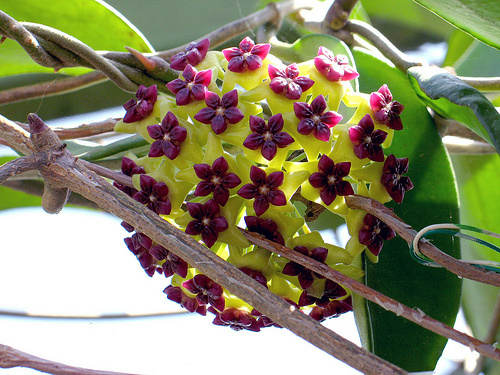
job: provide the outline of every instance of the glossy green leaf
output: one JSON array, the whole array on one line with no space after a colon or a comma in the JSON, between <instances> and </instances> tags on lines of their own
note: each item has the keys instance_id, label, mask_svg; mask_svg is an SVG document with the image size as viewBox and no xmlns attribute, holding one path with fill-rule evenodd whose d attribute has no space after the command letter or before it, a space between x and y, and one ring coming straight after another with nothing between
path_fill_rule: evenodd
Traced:
<instances>
[{"instance_id":1,"label":"glossy green leaf","mask_svg":"<svg viewBox=\"0 0 500 375\"><path fill-rule=\"evenodd\" d=\"M431 224L458 220L458 208L456 187L448 156L428 112L414 92L404 73L367 53L355 49L353 53L357 64L362 92L375 92L382 84L387 83L395 99L405 106L402 116L404 130L395 134L393 144L386 152L399 158L408 157L410 162L408 175L416 188L406 193L402 204L389 203L397 215L417 230ZM408 244L398 237L385 243L376 265L365 259L366 284L412 308L418 307L430 316L452 326L459 308L461 283L459 278L442 269L430 268L419 264L410 257ZM409 371L425 371L434 369L447 340L370 302L355 298L355 315L364 345L376 354ZM460 256L458 246L450 238L436 237L435 243L439 248L456 257Z\"/></svg>"},{"instance_id":2,"label":"glossy green leaf","mask_svg":"<svg viewBox=\"0 0 500 375\"><path fill-rule=\"evenodd\" d=\"M15 208L31 206L41 206L41 197L35 196L0 185L0 211ZM0 157L0 166L4 164L9 161L15 159L12 157Z\"/></svg>"},{"instance_id":3,"label":"glossy green leaf","mask_svg":"<svg viewBox=\"0 0 500 375\"><path fill-rule=\"evenodd\" d=\"M416 33L420 33L443 39L447 37L451 29L449 25L436 16L420 6L411 0L386 0L382 2L379 0L361 0L362 5L376 26L385 32L384 28L391 33L387 35L392 42L397 44L398 40L410 42L411 39L417 37ZM396 30L395 26L400 26Z\"/></svg>"},{"instance_id":4,"label":"glossy green leaf","mask_svg":"<svg viewBox=\"0 0 500 375\"><path fill-rule=\"evenodd\" d=\"M414 0L418 3L427 8L453 25L461 29L487 44L500 49L500 34L498 28L500 21L500 2L497 0Z\"/></svg>"},{"instance_id":5,"label":"glossy green leaf","mask_svg":"<svg viewBox=\"0 0 500 375\"><path fill-rule=\"evenodd\" d=\"M448 46L446 55L442 66L453 66L466 52L468 48L475 39L468 34L456 28L447 39Z\"/></svg>"},{"instance_id":6,"label":"glossy green leaf","mask_svg":"<svg viewBox=\"0 0 500 375\"><path fill-rule=\"evenodd\" d=\"M477 134L493 144L497 151L500 152L500 115L492 104L481 92L460 80L460 79L441 68L429 66L428 67L418 66L408 69L408 74L413 87L423 102L434 110L440 115L446 118L451 118L462 123Z\"/></svg>"},{"instance_id":7,"label":"glossy green leaf","mask_svg":"<svg viewBox=\"0 0 500 375\"><path fill-rule=\"evenodd\" d=\"M500 158L496 155L453 155L452 160L459 188L460 204L461 209L460 216L461 223L474 226L495 232L500 234L500 202L497 198L500 184ZM495 287L467 280L464 279L462 305L468 323L474 336L481 339L486 337L489 324L491 320L499 290ZM463 258L489 260L500 262L500 255L488 248L469 241L462 241ZM491 364L489 369L484 370L487 375L500 373L500 365L497 361L496 365ZM500 240L485 236L484 239L499 246ZM500 332L497 332L496 340L500 342Z\"/></svg>"},{"instance_id":8,"label":"glossy green leaf","mask_svg":"<svg viewBox=\"0 0 500 375\"><path fill-rule=\"evenodd\" d=\"M498 64L500 57L500 50L496 49L476 40L472 42L464 53L453 65L453 67L457 75L462 76L496 77L500 75L500 64Z\"/></svg>"},{"instance_id":9,"label":"glossy green leaf","mask_svg":"<svg viewBox=\"0 0 500 375\"><path fill-rule=\"evenodd\" d=\"M102 1L90 0L77 0L69 2L64 0L43 1L39 0L0 0L0 9L18 21L23 21L43 24L60 30L74 37L87 44L95 50L108 50L125 51L124 46L129 46L144 52L152 51L151 45L138 30L117 11ZM8 39L0 46L0 76L38 72L53 72L48 68L44 68L35 63L15 41ZM69 74L80 74L88 70L77 68L71 68L60 71Z\"/></svg>"}]
</instances>

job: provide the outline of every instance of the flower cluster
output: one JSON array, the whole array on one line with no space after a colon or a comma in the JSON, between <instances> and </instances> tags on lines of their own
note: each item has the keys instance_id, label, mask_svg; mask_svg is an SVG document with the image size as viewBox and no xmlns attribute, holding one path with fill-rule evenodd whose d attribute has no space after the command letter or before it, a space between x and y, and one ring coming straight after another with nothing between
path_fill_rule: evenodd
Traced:
<instances>
[{"instance_id":1,"label":"flower cluster","mask_svg":"<svg viewBox=\"0 0 500 375\"><path fill-rule=\"evenodd\" d=\"M345 197L356 193L373 198L383 203L393 200L400 204L413 185L408 175L408 159L384 154L396 132L403 129L401 115L404 106L395 100L387 85L368 95L354 91L352 83L359 76L347 56L334 54L324 46L319 47L317 56L308 61L286 65L270 53L270 44L256 44L246 36L239 45L222 51L210 51L208 39L189 45L186 50L172 57L170 66L179 72L179 77L166 84L172 96L159 95L156 87L140 87L135 98L125 104L126 115L114 130L139 134L151 144L148 155L141 157L130 154L123 158L122 173L132 177L134 188L115 183L117 187L199 241L262 285L319 321L353 310L350 291L297 263L289 261L249 242L241 232L240 227L331 267L339 267L350 277L359 277L363 274L352 262L366 249L370 259L375 260L382 249L383 242L396 236L390 228L372 215L362 215L346 206ZM177 256L137 231L124 241L149 276L159 273L170 279L171 284L163 290L167 297L192 312L214 315L213 324L254 331L278 325ZM294 203L298 195L346 219L351 237L345 248L325 242L320 232L311 230ZM132 233L135 229L124 223L124 227Z\"/></svg>"}]
</instances>

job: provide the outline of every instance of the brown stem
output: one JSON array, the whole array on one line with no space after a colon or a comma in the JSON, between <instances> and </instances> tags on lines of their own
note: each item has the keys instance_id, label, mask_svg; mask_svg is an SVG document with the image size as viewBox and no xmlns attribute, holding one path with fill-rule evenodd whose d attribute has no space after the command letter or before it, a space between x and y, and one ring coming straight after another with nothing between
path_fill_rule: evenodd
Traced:
<instances>
[{"instance_id":1,"label":"brown stem","mask_svg":"<svg viewBox=\"0 0 500 375\"><path fill-rule=\"evenodd\" d=\"M454 258L441 251L423 238L419 243L419 248L422 254L429 258L458 276L463 277L483 283L495 286L500 286L500 274L487 271L481 268L475 267ZM345 198L348 207L355 209L360 209L374 215L389 226L408 243L412 242L417 232L407 224L402 221L395 213L379 202L365 196L352 195Z\"/></svg>"},{"instance_id":2,"label":"brown stem","mask_svg":"<svg viewBox=\"0 0 500 375\"><path fill-rule=\"evenodd\" d=\"M18 125L12 121L0 115L0 139L2 139L12 148L26 155L34 153L34 149L29 138L29 133Z\"/></svg>"},{"instance_id":3,"label":"brown stem","mask_svg":"<svg viewBox=\"0 0 500 375\"><path fill-rule=\"evenodd\" d=\"M344 27L348 19L350 14L357 2L357 0L335 0L329 9L327 13L323 22L324 26L332 29L336 31Z\"/></svg>"},{"instance_id":4,"label":"brown stem","mask_svg":"<svg viewBox=\"0 0 500 375\"><path fill-rule=\"evenodd\" d=\"M36 169L38 169L42 164L46 163L46 160L43 160L43 155L36 154L26 156L12 160L0 166L0 184L12 177L18 174Z\"/></svg>"},{"instance_id":5,"label":"brown stem","mask_svg":"<svg viewBox=\"0 0 500 375\"><path fill-rule=\"evenodd\" d=\"M61 140L83 138L106 133L114 131L114 127L119 120L120 119L109 119L97 122L88 124L82 124L78 126L70 128L51 128L57 135ZM17 122L17 124L26 130L29 130L29 125L27 124Z\"/></svg>"},{"instance_id":6,"label":"brown stem","mask_svg":"<svg viewBox=\"0 0 500 375\"><path fill-rule=\"evenodd\" d=\"M46 82L0 91L0 104L13 103L25 100L51 96L70 92L93 85L108 79L102 72L94 71L79 76L59 79L50 82Z\"/></svg>"},{"instance_id":7,"label":"brown stem","mask_svg":"<svg viewBox=\"0 0 500 375\"><path fill-rule=\"evenodd\" d=\"M263 248L276 253L313 271L337 283L359 295L379 305L385 309L405 318L429 330L449 339L456 341L484 355L500 361L500 351L492 346L475 338L454 329L441 322L430 317L420 310L410 308L359 282L350 278L345 275L314 259L303 255L297 252L261 237L260 235L241 229L246 238L251 242Z\"/></svg>"},{"instance_id":8,"label":"brown stem","mask_svg":"<svg viewBox=\"0 0 500 375\"><path fill-rule=\"evenodd\" d=\"M71 366L57 362L52 361L38 357L32 355L2 344L0 344L0 367L5 369L9 368L22 367L30 368L38 371L55 375L134 375L132 374L121 373L115 372L94 370Z\"/></svg>"}]
</instances>

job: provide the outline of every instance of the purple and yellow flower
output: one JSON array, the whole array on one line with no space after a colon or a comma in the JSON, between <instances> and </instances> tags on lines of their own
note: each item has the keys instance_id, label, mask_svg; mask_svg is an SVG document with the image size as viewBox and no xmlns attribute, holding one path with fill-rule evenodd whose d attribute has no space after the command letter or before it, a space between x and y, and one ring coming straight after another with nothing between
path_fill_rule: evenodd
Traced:
<instances>
[{"instance_id":1,"label":"purple and yellow flower","mask_svg":"<svg viewBox=\"0 0 500 375\"><path fill-rule=\"evenodd\" d=\"M366 245L368 249L373 255L378 256L383 246L383 241L392 239L397 235L392 228L391 228L375 216L370 214L366 214L363 220L363 225L358 234L358 239L361 244Z\"/></svg>"},{"instance_id":2,"label":"purple and yellow flower","mask_svg":"<svg viewBox=\"0 0 500 375\"><path fill-rule=\"evenodd\" d=\"M284 267L282 271L283 274L291 276L298 276L298 280L300 285L302 289L306 290L312 285L315 278L323 278L323 276L317 274L303 266L290 260ZM305 256L307 256L324 264L328 254L328 249L321 247L317 247L310 250L304 246L295 246L293 250L298 252Z\"/></svg>"},{"instance_id":3,"label":"purple and yellow flower","mask_svg":"<svg viewBox=\"0 0 500 375\"><path fill-rule=\"evenodd\" d=\"M290 64L284 70L271 65L268 66L268 73L271 80L269 87L277 94L282 94L287 98L293 100L297 100L301 97L302 93L312 87L315 81L305 76L299 76L299 69L297 63Z\"/></svg>"},{"instance_id":4,"label":"purple and yellow flower","mask_svg":"<svg viewBox=\"0 0 500 375\"><path fill-rule=\"evenodd\" d=\"M185 68L182 74L184 80L179 78L173 80L166 84L167 88L176 96L176 104L179 106L187 105L193 101L201 101L205 99L205 94L212 79L212 70L197 71L190 63Z\"/></svg>"},{"instance_id":5,"label":"purple and yellow flower","mask_svg":"<svg viewBox=\"0 0 500 375\"><path fill-rule=\"evenodd\" d=\"M163 182L158 182L152 177L145 174L141 174L140 179L140 186L141 190L134 194L133 198L139 202L146 205L151 210L161 215L169 215L171 211L171 203L168 196L169 192L168 186Z\"/></svg>"},{"instance_id":6,"label":"purple and yellow flower","mask_svg":"<svg viewBox=\"0 0 500 375\"><path fill-rule=\"evenodd\" d=\"M398 130L402 130L403 128L402 122L400 116L404 108L402 104L396 101L393 101L393 97L391 92L385 83L377 92L372 92L370 95L370 106L375 118L378 122L386 125L391 129Z\"/></svg>"},{"instance_id":7,"label":"purple and yellow flower","mask_svg":"<svg viewBox=\"0 0 500 375\"><path fill-rule=\"evenodd\" d=\"M260 216L267 211L270 205L283 206L287 204L287 200L285 194L278 188L283 184L284 174L282 171L271 172L268 176L265 171L255 166L251 166L250 173L250 178L253 183L246 184L238 190L237 194L243 198L248 199L255 199L253 203L253 207L257 215Z\"/></svg>"},{"instance_id":8,"label":"purple and yellow flower","mask_svg":"<svg viewBox=\"0 0 500 375\"><path fill-rule=\"evenodd\" d=\"M385 140L388 134L387 132L379 129L375 130L373 121L370 115L366 114L359 122L358 124L349 128L349 136L354 146L354 153L359 159L363 159L367 158L373 161L380 162L384 162L384 154L381 145Z\"/></svg>"},{"instance_id":9,"label":"purple and yellow flower","mask_svg":"<svg viewBox=\"0 0 500 375\"><path fill-rule=\"evenodd\" d=\"M318 163L318 171L310 175L309 182L313 187L320 190L320 197L324 204L328 206L335 200L337 196L345 196L355 194L351 185L348 181L343 180L344 177L348 176L350 169L350 162L346 162L334 163L332 159L326 155L322 155Z\"/></svg>"},{"instance_id":10,"label":"purple and yellow flower","mask_svg":"<svg viewBox=\"0 0 500 375\"><path fill-rule=\"evenodd\" d=\"M261 117L250 115L249 121L250 129L253 132L243 141L243 146L252 150L261 149L261 153L264 158L270 161L276 156L277 150L279 148L284 148L294 142L294 139L287 133L282 131L284 123L283 118L281 114L276 114L269 118L268 123L263 119Z\"/></svg>"},{"instance_id":11,"label":"purple and yellow flower","mask_svg":"<svg viewBox=\"0 0 500 375\"><path fill-rule=\"evenodd\" d=\"M174 160L179 154L181 150L181 143L185 141L187 135L187 131L184 127L180 126L178 120L170 110L162 121L161 125L156 124L148 126L147 129L149 135L154 141L151 146L148 156L155 157L165 156L172 160Z\"/></svg>"},{"instance_id":12,"label":"purple and yellow flower","mask_svg":"<svg viewBox=\"0 0 500 375\"><path fill-rule=\"evenodd\" d=\"M207 106L199 111L194 117L198 121L204 124L211 124L212 129L216 135L221 134L227 130L228 124L236 124L244 118L242 111L237 107L238 103L238 94L236 90L233 90L225 94L221 98L215 93L207 91L205 95L205 102Z\"/></svg>"},{"instance_id":13,"label":"purple and yellow flower","mask_svg":"<svg viewBox=\"0 0 500 375\"><path fill-rule=\"evenodd\" d=\"M185 230L186 233L190 235L201 235L202 241L210 248L214 245L217 240L220 233L228 228L228 224L225 218L220 215L220 206L215 200L211 199L203 204L199 203L187 202L186 204L190 215L194 220L190 221Z\"/></svg>"},{"instance_id":14,"label":"purple and yellow flower","mask_svg":"<svg viewBox=\"0 0 500 375\"><path fill-rule=\"evenodd\" d=\"M359 75L353 67L349 65L349 60L347 56L339 54L336 57L328 48L321 46L318 51L318 56L314 58L314 62L316 69L330 81L348 81L357 78Z\"/></svg>"},{"instance_id":15,"label":"purple and yellow flower","mask_svg":"<svg viewBox=\"0 0 500 375\"><path fill-rule=\"evenodd\" d=\"M142 120L150 115L153 109L158 97L157 92L157 86L153 85L149 87L143 86L145 85L140 85L138 90L136 93L136 99L138 100L131 99L124 104L123 107L126 111L126 113L123 119L123 123L131 123L136 122Z\"/></svg>"},{"instance_id":16,"label":"purple and yellow flower","mask_svg":"<svg viewBox=\"0 0 500 375\"><path fill-rule=\"evenodd\" d=\"M306 135L313 133L318 140L328 142L330 137L330 128L339 123L342 118L341 115L333 111L326 111L327 105L326 101L323 95L319 95L310 104L303 102L296 102L293 104L295 115L300 121L297 127L297 131L299 134Z\"/></svg>"},{"instance_id":17,"label":"purple and yellow flower","mask_svg":"<svg viewBox=\"0 0 500 375\"><path fill-rule=\"evenodd\" d=\"M239 47L233 47L221 50L228 63L228 70L237 73L241 73L247 71L255 71L261 67L270 50L271 46L270 44L256 44L248 37L246 37L240 42Z\"/></svg>"},{"instance_id":18,"label":"purple and yellow flower","mask_svg":"<svg viewBox=\"0 0 500 375\"><path fill-rule=\"evenodd\" d=\"M392 154L385 159L381 179L381 183L386 189L391 198L398 203L402 202L406 191L413 189L414 186L409 177L402 175L408 172L408 165L409 163L408 158L397 158Z\"/></svg>"},{"instance_id":19,"label":"purple and yellow flower","mask_svg":"<svg viewBox=\"0 0 500 375\"><path fill-rule=\"evenodd\" d=\"M197 43L195 42L190 43L186 48L185 51L179 53L171 57L171 62L170 66L172 69L182 71L189 64L193 66L197 66L205 57L208 51L210 43L210 39L206 38Z\"/></svg>"},{"instance_id":20,"label":"purple and yellow flower","mask_svg":"<svg viewBox=\"0 0 500 375\"><path fill-rule=\"evenodd\" d=\"M197 164L194 166L194 170L198 178L202 180L197 186L194 193L195 196L206 196L213 193L213 198L219 205L224 206L228 201L230 194L229 189L235 188L241 183L241 179L234 173L228 172L229 166L225 158L221 156L215 160L211 167L209 164Z\"/></svg>"},{"instance_id":21,"label":"purple and yellow flower","mask_svg":"<svg viewBox=\"0 0 500 375\"><path fill-rule=\"evenodd\" d=\"M225 300L223 296L223 288L205 275L199 274L190 279L184 282L182 286L190 292L196 295L197 302L201 305L207 305L209 304L219 311L223 311L225 306Z\"/></svg>"}]
</instances>

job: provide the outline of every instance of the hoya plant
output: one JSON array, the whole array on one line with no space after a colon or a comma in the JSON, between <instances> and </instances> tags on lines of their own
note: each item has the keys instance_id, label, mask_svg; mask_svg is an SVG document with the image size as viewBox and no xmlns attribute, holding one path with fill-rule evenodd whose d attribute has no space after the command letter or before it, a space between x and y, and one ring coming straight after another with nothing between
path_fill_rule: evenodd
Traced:
<instances>
[{"instance_id":1,"label":"hoya plant","mask_svg":"<svg viewBox=\"0 0 500 375\"><path fill-rule=\"evenodd\" d=\"M253 3L248 15L221 26L205 18L207 31L186 39L192 24L167 28L169 37L156 24L150 41L118 11L128 12L125 5L85 0L69 6L65 1L0 1L1 109L0 142L17 156L3 157L0 169L1 209L40 204L47 213L58 214L67 204L97 207L122 219L124 257L135 256L146 277L164 279L165 303L175 304L224 330L253 331L287 329L364 374L398 374L433 370L448 340L453 340L479 353L475 373L494 374L499 369L500 351L496 348L499 308L496 295L500 284L498 198L500 135L498 59L500 8L496 1L435 0L410 2L340 0L325 2L284 1ZM78 102L78 113L119 105L121 116L72 128L50 128L45 121L57 116L45 111L46 103L36 111L14 105L42 97L54 103ZM54 374L90 372L40 359L1 344L0 368L23 366ZM322 322L353 311L363 347L358 347L324 326ZM100 100L90 107L65 93L93 85ZM473 335L452 328L461 306ZM442 58L424 53L424 42L432 42L443 54ZM343 229L348 238L342 243L332 243L330 233ZM24 178L23 172L38 170L38 179ZM191 7L178 2L167 7Z\"/></svg>"}]
</instances>

